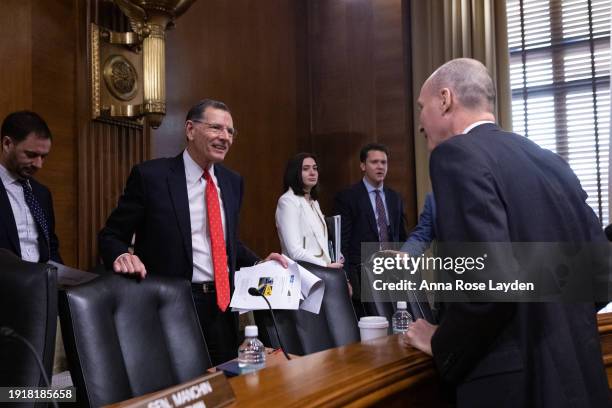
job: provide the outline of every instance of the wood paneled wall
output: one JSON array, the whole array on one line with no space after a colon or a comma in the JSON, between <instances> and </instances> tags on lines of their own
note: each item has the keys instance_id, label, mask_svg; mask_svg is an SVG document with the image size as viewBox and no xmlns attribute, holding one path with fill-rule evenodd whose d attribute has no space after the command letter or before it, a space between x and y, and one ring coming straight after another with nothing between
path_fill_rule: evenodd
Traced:
<instances>
[{"instance_id":1,"label":"wood paneled wall","mask_svg":"<svg viewBox=\"0 0 612 408\"><path fill-rule=\"evenodd\" d=\"M108 5L101 0L7 0L2 2L0 16L0 53L2 60L0 67L0 119L11 111L26 109L36 111L47 121L53 135L52 151L37 178L52 190L56 219L56 229L60 242L60 250L66 264L86 269L93 267L97 261L96 235L110 211L115 206L131 165L150 157L149 133L141 127L112 122L92 121L90 115L88 49L87 29L89 22L104 18L109 14ZM120 19L110 19L126 26Z\"/></svg>"},{"instance_id":2,"label":"wood paneled wall","mask_svg":"<svg viewBox=\"0 0 612 408\"><path fill-rule=\"evenodd\" d=\"M205 96L225 101L231 107L235 123L240 132L225 162L245 177L246 194L241 215L241 235L244 241L261 255L279 248L274 219L274 214L286 161L298 151L311 151L320 157L323 210L329 214L334 193L360 179L358 152L361 145L372 140L387 144L392 149L387 184L403 194L409 225L416 220L410 93L407 0L199 0L167 34L167 115L161 127L150 134L139 127L89 119L88 22L93 21L126 27L125 19L107 15L113 4L106 0L3 0L0 16L0 87L0 116L17 109L33 109L46 118L54 135L53 150L39 177L53 192L62 254L69 265L90 268L97 262L96 234L117 200L132 165L153 156L173 156L184 148L184 115L191 105Z\"/></svg>"},{"instance_id":3,"label":"wood paneled wall","mask_svg":"<svg viewBox=\"0 0 612 408\"><path fill-rule=\"evenodd\" d=\"M184 117L190 106L204 96L218 99L228 103L240 134L226 158L226 164L244 176L246 191L241 217L241 235L243 240L261 255L279 249L274 219L275 204L281 192L282 176L287 160L299 151L310 151L318 155L321 167L322 196L321 203L325 213L331 214L333 196L339 190L360 179L358 152L363 143L376 141L387 144L392 151L387 183L401 193L405 201L409 225L414 225L416 218L414 167L410 96L407 2L400 0L233 0L198 1L177 23L177 28L167 34L168 113L161 128L153 132L154 156L170 156L179 153L184 146Z\"/></svg>"},{"instance_id":4,"label":"wood paneled wall","mask_svg":"<svg viewBox=\"0 0 612 408\"><path fill-rule=\"evenodd\" d=\"M53 195L56 219L56 231L60 240L60 250L66 264L77 265L77 225L76 221L77 191L75 112L75 70L76 18L73 0L8 0L2 2L0 16L0 54L2 61L0 65L0 120L12 111L26 109L36 111L47 121L53 135L53 140L51 153L36 178L49 187Z\"/></svg>"},{"instance_id":5,"label":"wood paneled wall","mask_svg":"<svg viewBox=\"0 0 612 408\"><path fill-rule=\"evenodd\" d=\"M305 26L305 2L301 0L208 0L196 2L185 15L178 19L176 28L167 33L167 114L161 127L153 132L154 156L172 156L184 149L184 120L188 109L199 100L206 97L225 101L231 110L235 126L240 132L225 160L226 165L244 176L246 193L241 213L241 238L251 248L262 256L273 250L280 251L274 220L274 215L277 199L282 193L282 176L287 159L298 151L297 140L308 132L307 111L304 107L307 91L304 74L306 65Z\"/></svg>"},{"instance_id":6,"label":"wood paneled wall","mask_svg":"<svg viewBox=\"0 0 612 408\"><path fill-rule=\"evenodd\" d=\"M321 180L324 191L321 201L322 208L329 212L332 208L333 194L341 188L357 181L362 177L359 165L359 150L365 144L371 142L383 143L390 148L389 168L385 184L400 192L404 200L408 226L416 224L414 159L409 50L409 2L400 0L311 0L308 4L311 98L311 149L318 155L321 166Z\"/></svg>"},{"instance_id":7,"label":"wood paneled wall","mask_svg":"<svg viewBox=\"0 0 612 408\"><path fill-rule=\"evenodd\" d=\"M81 198L79 202L79 220L87 220L79 224L79 234L84 238L78 241L79 259L82 268L90 268L99 262L97 242L97 234L104 224L110 213L116 206L132 166L149 158L149 140L148 133L139 126L130 126L117 122L96 120L91 122L87 132L83 134L79 143L79 167L83 170L79 171L79 190Z\"/></svg>"},{"instance_id":8,"label":"wood paneled wall","mask_svg":"<svg viewBox=\"0 0 612 408\"><path fill-rule=\"evenodd\" d=\"M78 103L76 119L80 132L78 143L78 189L79 193L78 210L78 264L80 268L89 269L99 263L97 240L97 234L104 224L111 211L116 207L119 197L123 191L128 174L134 165L150 158L150 132L146 126L124 121L91 119L91 109L89 83L89 66L90 56L88 27L90 22L121 32L126 31L129 25L127 19L112 2L101 0L88 0L77 3L79 39L77 65L78 87Z\"/></svg>"}]
</instances>

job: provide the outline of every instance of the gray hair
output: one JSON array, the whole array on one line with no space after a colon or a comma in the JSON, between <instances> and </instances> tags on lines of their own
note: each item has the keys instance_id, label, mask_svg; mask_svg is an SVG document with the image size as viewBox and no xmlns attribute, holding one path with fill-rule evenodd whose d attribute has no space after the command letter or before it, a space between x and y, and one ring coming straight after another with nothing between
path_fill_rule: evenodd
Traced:
<instances>
[{"instance_id":1,"label":"gray hair","mask_svg":"<svg viewBox=\"0 0 612 408\"><path fill-rule=\"evenodd\" d=\"M441 66L430 76L429 80L433 91L435 92L443 88L449 88L455 92L460 103L466 108L471 110L482 109L492 113L494 111L496 94L495 87L493 81L486 68L482 63L474 59L466 58L458 58L450 61Z\"/></svg>"},{"instance_id":2,"label":"gray hair","mask_svg":"<svg viewBox=\"0 0 612 408\"><path fill-rule=\"evenodd\" d=\"M230 113L229 109L225 103L216 100L210 99L202 99L192 106L186 116L186 121L196 119L201 119L203 115L207 108L212 108L222 110Z\"/></svg>"}]
</instances>

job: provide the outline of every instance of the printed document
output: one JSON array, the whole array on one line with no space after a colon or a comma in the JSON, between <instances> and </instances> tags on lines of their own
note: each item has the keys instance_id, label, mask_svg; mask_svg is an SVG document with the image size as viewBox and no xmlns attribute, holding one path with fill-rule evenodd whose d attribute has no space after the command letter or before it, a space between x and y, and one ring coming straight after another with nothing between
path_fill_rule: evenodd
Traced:
<instances>
[{"instance_id":1,"label":"printed document","mask_svg":"<svg viewBox=\"0 0 612 408\"><path fill-rule=\"evenodd\" d=\"M313 274L285 256L288 263L288 269L283 268L278 262L269 261L250 267L242 268L235 273L234 280L235 290L230 305L234 311L245 312L251 310L260 310L268 308L264 298L248 294L249 288L256 288L270 303L273 309L304 310L317 314L319 313L324 291L324 282Z\"/></svg>"}]
</instances>

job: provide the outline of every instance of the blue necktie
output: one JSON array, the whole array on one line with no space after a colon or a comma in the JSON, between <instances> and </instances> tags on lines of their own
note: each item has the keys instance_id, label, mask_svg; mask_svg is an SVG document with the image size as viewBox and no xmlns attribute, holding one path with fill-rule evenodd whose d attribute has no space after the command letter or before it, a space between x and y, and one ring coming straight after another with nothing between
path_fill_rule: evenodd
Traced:
<instances>
[{"instance_id":1,"label":"blue necktie","mask_svg":"<svg viewBox=\"0 0 612 408\"><path fill-rule=\"evenodd\" d=\"M24 193L24 197L27 205L35 221L38 226L40 231L43 235L47 246L47 250L50 250L49 245L49 229L47 219L42 208L33 193L32 189L28 180L26 179L18 179L19 183L22 185ZM41 260L43 257L42 250L41 252Z\"/></svg>"}]
</instances>

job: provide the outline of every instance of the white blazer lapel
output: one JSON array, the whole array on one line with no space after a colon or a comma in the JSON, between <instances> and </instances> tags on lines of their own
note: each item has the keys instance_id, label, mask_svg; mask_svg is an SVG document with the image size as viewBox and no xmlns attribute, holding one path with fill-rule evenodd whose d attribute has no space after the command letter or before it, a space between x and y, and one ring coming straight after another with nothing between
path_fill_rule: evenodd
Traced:
<instances>
[{"instance_id":1,"label":"white blazer lapel","mask_svg":"<svg viewBox=\"0 0 612 408\"><path fill-rule=\"evenodd\" d=\"M317 202L312 206L314 211L313 211L308 208L304 208L304 213L309 214L307 218L309 225L314 236L322 251L326 254L328 253L327 233L325 227L325 221ZM304 206L311 206L304 198L302 201Z\"/></svg>"}]
</instances>

